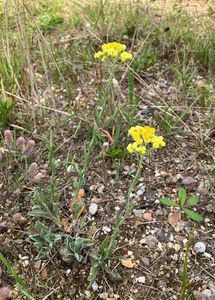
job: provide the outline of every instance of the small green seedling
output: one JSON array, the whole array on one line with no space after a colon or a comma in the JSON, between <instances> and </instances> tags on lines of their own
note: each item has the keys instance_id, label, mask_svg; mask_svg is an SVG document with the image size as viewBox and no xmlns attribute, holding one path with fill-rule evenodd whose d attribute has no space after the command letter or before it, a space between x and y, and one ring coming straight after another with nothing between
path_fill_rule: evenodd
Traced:
<instances>
[{"instance_id":1,"label":"small green seedling","mask_svg":"<svg viewBox=\"0 0 215 300\"><path fill-rule=\"evenodd\" d=\"M199 198L195 195L189 196L188 197L187 192L184 188L180 188L178 192L179 203L179 207L181 211L182 211L186 214L188 218L192 219L192 220L200 222L204 220L202 215L199 214L192 210L187 208L187 207L194 206L199 203ZM161 197L160 202L165 205L174 207L178 206L177 203L169 198L162 198Z\"/></svg>"}]
</instances>

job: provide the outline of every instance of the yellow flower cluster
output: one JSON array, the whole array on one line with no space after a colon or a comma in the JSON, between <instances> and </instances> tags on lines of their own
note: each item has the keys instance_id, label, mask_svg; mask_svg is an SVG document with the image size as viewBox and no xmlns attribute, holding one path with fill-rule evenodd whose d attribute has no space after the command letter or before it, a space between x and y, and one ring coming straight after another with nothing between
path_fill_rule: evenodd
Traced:
<instances>
[{"instance_id":1,"label":"yellow flower cluster","mask_svg":"<svg viewBox=\"0 0 215 300\"><path fill-rule=\"evenodd\" d=\"M151 138L151 141L153 148L157 148L155 149L162 147L164 147L166 144L164 140L163 136L155 136Z\"/></svg>"},{"instance_id":2,"label":"yellow flower cluster","mask_svg":"<svg viewBox=\"0 0 215 300\"><path fill-rule=\"evenodd\" d=\"M146 147L144 146L139 146L137 142L135 142L133 143L128 145L127 148L128 152L130 153L134 153L134 152L138 153L145 154L146 150Z\"/></svg>"},{"instance_id":3,"label":"yellow flower cluster","mask_svg":"<svg viewBox=\"0 0 215 300\"><path fill-rule=\"evenodd\" d=\"M134 152L138 153L145 154L146 150L146 146L144 145L151 143L153 148L157 149L161 147L164 147L166 144L163 137L161 136L156 136L155 133L155 128L148 126L143 126L145 127L139 126L134 126L136 127L131 127L128 132L132 137L134 141L133 143L128 145L127 149L129 153L134 153Z\"/></svg>"},{"instance_id":4,"label":"yellow flower cluster","mask_svg":"<svg viewBox=\"0 0 215 300\"><path fill-rule=\"evenodd\" d=\"M115 42L109 42L111 43L103 44L102 47L102 51L99 51L93 55L95 59L100 59L101 61L105 61L107 57L114 58L119 57L122 62L124 62L128 61L132 59L132 54L126 51L126 46L123 44Z\"/></svg>"}]
</instances>

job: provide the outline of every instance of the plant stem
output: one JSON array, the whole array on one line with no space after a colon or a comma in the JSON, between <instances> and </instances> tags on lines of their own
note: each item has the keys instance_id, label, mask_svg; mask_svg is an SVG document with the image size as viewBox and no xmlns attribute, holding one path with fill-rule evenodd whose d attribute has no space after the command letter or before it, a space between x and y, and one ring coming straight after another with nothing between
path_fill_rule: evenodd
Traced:
<instances>
[{"instance_id":1,"label":"plant stem","mask_svg":"<svg viewBox=\"0 0 215 300\"><path fill-rule=\"evenodd\" d=\"M138 168L136 173L133 179L129 189L126 201L126 208L125 212L124 219L127 217L130 212L132 207L131 202L131 194L133 191L140 176L141 175L142 167L144 156L143 154L140 154L138 162Z\"/></svg>"},{"instance_id":2,"label":"plant stem","mask_svg":"<svg viewBox=\"0 0 215 300\"><path fill-rule=\"evenodd\" d=\"M185 300L186 292L187 289L189 285L188 282L189 282L188 279L188 273L187 269L188 257L190 246L191 244L193 229L189 236L186 250L184 261L183 274L183 278L181 290L179 297L179 300Z\"/></svg>"}]
</instances>

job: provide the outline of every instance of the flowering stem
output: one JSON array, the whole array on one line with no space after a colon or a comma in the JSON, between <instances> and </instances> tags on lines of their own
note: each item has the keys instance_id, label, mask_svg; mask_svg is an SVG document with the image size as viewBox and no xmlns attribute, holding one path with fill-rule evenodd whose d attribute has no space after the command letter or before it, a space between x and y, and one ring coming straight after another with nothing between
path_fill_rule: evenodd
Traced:
<instances>
[{"instance_id":1,"label":"flowering stem","mask_svg":"<svg viewBox=\"0 0 215 300\"><path fill-rule=\"evenodd\" d=\"M141 174L143 161L144 157L144 155L142 154L140 154L138 162L138 166L137 171L133 179L129 189L126 201L126 209L125 213L124 218L126 218L130 212L132 207L131 203L130 199L131 201L131 195L134 189Z\"/></svg>"}]
</instances>

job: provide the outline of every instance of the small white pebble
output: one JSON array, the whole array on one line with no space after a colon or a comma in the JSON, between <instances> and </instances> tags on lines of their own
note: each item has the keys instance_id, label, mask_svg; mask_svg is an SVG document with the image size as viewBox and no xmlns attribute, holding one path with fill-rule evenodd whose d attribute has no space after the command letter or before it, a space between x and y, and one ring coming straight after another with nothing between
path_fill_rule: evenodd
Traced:
<instances>
[{"instance_id":1,"label":"small white pebble","mask_svg":"<svg viewBox=\"0 0 215 300\"><path fill-rule=\"evenodd\" d=\"M137 278L137 282L142 283L144 284L145 282L145 276L141 276Z\"/></svg>"},{"instance_id":2,"label":"small white pebble","mask_svg":"<svg viewBox=\"0 0 215 300\"><path fill-rule=\"evenodd\" d=\"M169 239L171 243L174 239L174 238L173 234L170 234Z\"/></svg>"},{"instance_id":3,"label":"small white pebble","mask_svg":"<svg viewBox=\"0 0 215 300\"><path fill-rule=\"evenodd\" d=\"M129 251L127 252L128 256L132 256L133 254L133 252L131 251Z\"/></svg>"},{"instance_id":4,"label":"small white pebble","mask_svg":"<svg viewBox=\"0 0 215 300\"><path fill-rule=\"evenodd\" d=\"M186 246L188 241L187 239L183 239L183 245Z\"/></svg>"},{"instance_id":5,"label":"small white pebble","mask_svg":"<svg viewBox=\"0 0 215 300\"><path fill-rule=\"evenodd\" d=\"M103 226L102 229L102 231L106 234L110 232L111 232L111 228L107 227L108 226Z\"/></svg>"},{"instance_id":6,"label":"small white pebble","mask_svg":"<svg viewBox=\"0 0 215 300\"><path fill-rule=\"evenodd\" d=\"M204 253L206 249L206 247L204 243L202 242L197 242L194 246L194 251L195 249L196 253Z\"/></svg>"},{"instance_id":7,"label":"small white pebble","mask_svg":"<svg viewBox=\"0 0 215 300\"><path fill-rule=\"evenodd\" d=\"M27 256L23 256L23 258L20 254L20 259L24 261L24 260L28 260L30 258Z\"/></svg>"},{"instance_id":8,"label":"small white pebble","mask_svg":"<svg viewBox=\"0 0 215 300\"><path fill-rule=\"evenodd\" d=\"M99 294L100 299L107 299L108 297L108 293L104 292L104 293Z\"/></svg>"},{"instance_id":9,"label":"small white pebble","mask_svg":"<svg viewBox=\"0 0 215 300\"><path fill-rule=\"evenodd\" d=\"M70 164L67 168L67 172L70 173L72 172L73 168L72 164L71 166Z\"/></svg>"},{"instance_id":10,"label":"small white pebble","mask_svg":"<svg viewBox=\"0 0 215 300\"><path fill-rule=\"evenodd\" d=\"M208 258L211 258L211 254L206 252L204 252L203 255Z\"/></svg>"},{"instance_id":11,"label":"small white pebble","mask_svg":"<svg viewBox=\"0 0 215 300\"><path fill-rule=\"evenodd\" d=\"M116 211L119 211L120 209L119 205L118 207L117 205L115 208Z\"/></svg>"},{"instance_id":12,"label":"small white pebble","mask_svg":"<svg viewBox=\"0 0 215 300\"><path fill-rule=\"evenodd\" d=\"M94 281L92 285L92 287L93 291L97 291L99 287L96 281Z\"/></svg>"},{"instance_id":13,"label":"small white pebble","mask_svg":"<svg viewBox=\"0 0 215 300\"><path fill-rule=\"evenodd\" d=\"M144 191L141 189L139 189L136 193L137 196L140 197L144 194Z\"/></svg>"},{"instance_id":14,"label":"small white pebble","mask_svg":"<svg viewBox=\"0 0 215 300\"><path fill-rule=\"evenodd\" d=\"M29 261L28 260L24 260L22 263L22 265L24 268L28 266L29 265Z\"/></svg>"},{"instance_id":15,"label":"small white pebble","mask_svg":"<svg viewBox=\"0 0 215 300\"><path fill-rule=\"evenodd\" d=\"M71 269L67 269L66 271L66 275L69 275L71 273Z\"/></svg>"},{"instance_id":16,"label":"small white pebble","mask_svg":"<svg viewBox=\"0 0 215 300\"><path fill-rule=\"evenodd\" d=\"M163 247L161 242L158 242L157 248L158 246L158 251L162 252L163 251Z\"/></svg>"},{"instance_id":17,"label":"small white pebble","mask_svg":"<svg viewBox=\"0 0 215 300\"><path fill-rule=\"evenodd\" d=\"M178 244L174 244L172 248L177 252L180 250L180 245Z\"/></svg>"},{"instance_id":18,"label":"small white pebble","mask_svg":"<svg viewBox=\"0 0 215 300\"><path fill-rule=\"evenodd\" d=\"M95 203L91 203L89 207L89 212L92 216L96 214L98 210L98 205Z\"/></svg>"}]
</instances>

